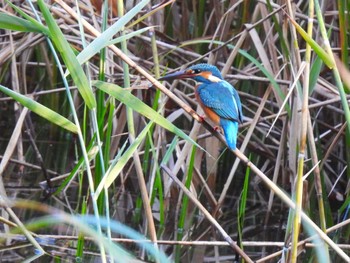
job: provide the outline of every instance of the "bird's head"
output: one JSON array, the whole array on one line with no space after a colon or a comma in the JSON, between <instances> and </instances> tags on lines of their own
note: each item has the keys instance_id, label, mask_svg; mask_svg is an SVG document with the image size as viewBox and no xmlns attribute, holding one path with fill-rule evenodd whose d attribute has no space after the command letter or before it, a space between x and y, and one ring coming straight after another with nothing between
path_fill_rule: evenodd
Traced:
<instances>
[{"instance_id":1,"label":"bird's head","mask_svg":"<svg viewBox=\"0 0 350 263\"><path fill-rule=\"evenodd\" d=\"M217 67L214 66L209 64L198 64L192 66L185 70L172 73L166 75L160 78L159 80L167 80L182 79L189 78L202 83L209 83L218 82L222 80L223 80L222 76L220 72Z\"/></svg>"}]
</instances>

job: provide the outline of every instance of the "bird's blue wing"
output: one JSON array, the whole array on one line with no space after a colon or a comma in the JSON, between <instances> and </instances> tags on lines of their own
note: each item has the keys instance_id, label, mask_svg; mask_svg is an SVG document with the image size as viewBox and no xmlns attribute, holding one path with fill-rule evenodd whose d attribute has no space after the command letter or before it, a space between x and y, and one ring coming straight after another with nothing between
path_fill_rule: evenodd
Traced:
<instances>
[{"instance_id":1,"label":"bird's blue wing","mask_svg":"<svg viewBox=\"0 0 350 263\"><path fill-rule=\"evenodd\" d=\"M243 123L243 119L242 106L239 95L236 89L235 89L229 84L233 89L232 93L234 98L237 103L238 108L239 120L242 124Z\"/></svg>"},{"instance_id":2,"label":"bird's blue wing","mask_svg":"<svg viewBox=\"0 0 350 263\"><path fill-rule=\"evenodd\" d=\"M242 122L242 108L240 100L237 92L228 82L224 81L220 81L220 82L208 84L203 84L198 87L197 91L200 98L203 104L211 109L222 118L229 119Z\"/></svg>"}]
</instances>

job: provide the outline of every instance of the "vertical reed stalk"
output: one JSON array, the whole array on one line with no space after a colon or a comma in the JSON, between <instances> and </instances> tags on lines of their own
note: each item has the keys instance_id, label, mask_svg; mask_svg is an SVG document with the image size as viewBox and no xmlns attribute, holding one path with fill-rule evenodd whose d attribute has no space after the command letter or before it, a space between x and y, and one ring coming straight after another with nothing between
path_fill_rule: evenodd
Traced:
<instances>
[{"instance_id":1,"label":"vertical reed stalk","mask_svg":"<svg viewBox=\"0 0 350 263\"><path fill-rule=\"evenodd\" d=\"M296 181L295 188L295 197L296 207L294 215L293 226L292 244L291 253L291 259L292 263L297 263L298 247L298 242L300 227L301 219L300 214L302 209L303 193L303 183L304 163L307 140L307 123L309 115L308 107L309 93L309 78L310 70L311 50L311 46L306 42L305 65L303 83L302 105L301 124L300 143L300 147L298 157L298 165ZM309 1L309 18L307 26L307 32L310 37L312 37L314 7L313 0Z\"/></svg>"},{"instance_id":2,"label":"vertical reed stalk","mask_svg":"<svg viewBox=\"0 0 350 263\"><path fill-rule=\"evenodd\" d=\"M150 201L147 189L140 159L137 149L133 154L135 165L136 172L139 184L142 199L147 221L148 229L150 235L150 239L154 242L154 246L157 247L156 243L157 239L156 231L152 212L150 205ZM135 139L135 129L133 115L133 110L127 106L126 113L127 111L127 121L129 137L131 143L133 143ZM130 87L129 65L123 60L123 67L124 87ZM121 18L124 13L124 4L122 0L118 0L117 4L118 8L118 14ZM127 47L127 43L125 40L121 42L121 49L123 53L127 56L128 52ZM124 34L124 32L121 33Z\"/></svg>"}]
</instances>

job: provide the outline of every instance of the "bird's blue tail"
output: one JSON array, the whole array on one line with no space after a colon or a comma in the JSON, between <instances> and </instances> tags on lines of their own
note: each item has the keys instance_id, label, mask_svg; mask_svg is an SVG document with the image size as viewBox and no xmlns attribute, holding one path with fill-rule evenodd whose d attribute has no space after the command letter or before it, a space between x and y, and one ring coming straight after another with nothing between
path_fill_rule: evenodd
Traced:
<instances>
[{"instance_id":1,"label":"bird's blue tail","mask_svg":"<svg viewBox=\"0 0 350 263\"><path fill-rule=\"evenodd\" d=\"M220 125L221 125L224 131L225 138L228 145L231 150L235 150L236 149L236 145L238 130L238 122L230 120L224 119L222 118L220 121Z\"/></svg>"}]
</instances>

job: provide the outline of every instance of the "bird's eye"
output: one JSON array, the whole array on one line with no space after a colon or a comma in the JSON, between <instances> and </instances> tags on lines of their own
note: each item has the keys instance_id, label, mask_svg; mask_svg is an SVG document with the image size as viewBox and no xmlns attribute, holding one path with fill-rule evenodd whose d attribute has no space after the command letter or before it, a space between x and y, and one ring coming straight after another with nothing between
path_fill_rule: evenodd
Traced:
<instances>
[{"instance_id":1,"label":"bird's eye","mask_svg":"<svg viewBox=\"0 0 350 263\"><path fill-rule=\"evenodd\" d=\"M198 74L202 71L199 69L194 69L192 70L193 74Z\"/></svg>"}]
</instances>

